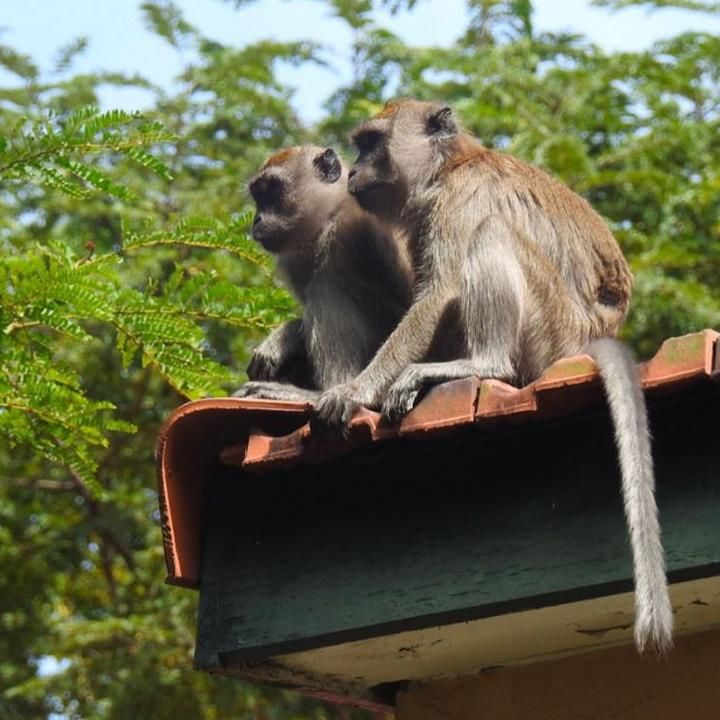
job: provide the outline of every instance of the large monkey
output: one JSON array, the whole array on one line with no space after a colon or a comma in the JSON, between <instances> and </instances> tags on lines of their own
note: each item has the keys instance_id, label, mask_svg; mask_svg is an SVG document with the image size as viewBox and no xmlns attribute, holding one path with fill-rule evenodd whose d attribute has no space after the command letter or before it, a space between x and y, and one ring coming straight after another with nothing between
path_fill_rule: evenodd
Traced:
<instances>
[{"instance_id":1,"label":"large monkey","mask_svg":"<svg viewBox=\"0 0 720 720\"><path fill-rule=\"evenodd\" d=\"M256 349L248 368L249 381L234 396L296 401L315 401L322 390L354 378L367 364L383 341L397 324L411 302L412 274L404 246L383 222L363 210L347 191L347 171L334 150L313 146L301 146L283 150L271 156L251 181L249 187L257 209L252 228L253 238L278 257L278 272L303 305L302 318L288 322L278 328Z\"/></svg>"},{"instance_id":2,"label":"large monkey","mask_svg":"<svg viewBox=\"0 0 720 720\"><path fill-rule=\"evenodd\" d=\"M654 493L654 476L646 410L631 356L619 342L613 339L628 309L632 277L618 245L603 221L584 200L545 173L510 156L487 149L461 129L451 109L440 104L407 100L387 104L384 110L357 128L352 137L360 155L350 171L348 189L363 207L407 232L416 275L414 304L367 367L355 380L325 392L318 403L316 422L333 426L347 423L357 405L380 407L391 419L408 411L423 385L470 376L501 379L520 385L533 380L560 357L586 352L596 360L609 400L621 465L623 494L633 553L636 591L635 639L640 651L649 646L661 652L672 646L672 619Z\"/></svg>"}]
</instances>

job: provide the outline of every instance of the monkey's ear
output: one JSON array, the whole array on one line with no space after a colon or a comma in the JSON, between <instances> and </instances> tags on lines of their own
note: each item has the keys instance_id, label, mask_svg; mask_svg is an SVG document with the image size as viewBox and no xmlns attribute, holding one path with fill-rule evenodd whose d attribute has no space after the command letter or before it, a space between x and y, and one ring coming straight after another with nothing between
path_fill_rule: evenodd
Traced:
<instances>
[{"instance_id":1,"label":"monkey's ear","mask_svg":"<svg viewBox=\"0 0 720 720\"><path fill-rule=\"evenodd\" d=\"M337 155L333 149L329 148L316 156L313 160L313 165L318 176L326 182L333 183L339 180L342 174L342 168L341 163Z\"/></svg>"},{"instance_id":2,"label":"monkey's ear","mask_svg":"<svg viewBox=\"0 0 720 720\"><path fill-rule=\"evenodd\" d=\"M445 106L440 109L431 113L427 119L427 130L429 135L453 135L457 133L457 123L452 108Z\"/></svg>"}]
</instances>

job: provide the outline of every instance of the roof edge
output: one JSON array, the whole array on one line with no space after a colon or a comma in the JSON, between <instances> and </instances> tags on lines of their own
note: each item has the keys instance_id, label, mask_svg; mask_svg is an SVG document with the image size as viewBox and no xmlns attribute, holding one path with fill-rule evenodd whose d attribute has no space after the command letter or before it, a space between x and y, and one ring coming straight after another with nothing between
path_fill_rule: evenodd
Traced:
<instances>
[{"instance_id":1,"label":"roof edge","mask_svg":"<svg viewBox=\"0 0 720 720\"><path fill-rule=\"evenodd\" d=\"M198 587L205 515L204 486L224 463L255 473L302 464L323 462L374 442L401 437L433 438L472 425L494 426L569 415L603 401L597 370L590 356L580 355L555 362L536 382L519 389L496 380L463 379L435 386L399 424L389 424L376 412L362 408L352 419L348 437L330 442L312 439L309 421L313 405L256 399L210 398L185 403L171 414L159 433L156 449L156 468L168 583L184 587ZM650 393L678 392L692 382L720 377L720 334L712 329L666 340L652 359L638 366L642 387Z\"/></svg>"}]
</instances>

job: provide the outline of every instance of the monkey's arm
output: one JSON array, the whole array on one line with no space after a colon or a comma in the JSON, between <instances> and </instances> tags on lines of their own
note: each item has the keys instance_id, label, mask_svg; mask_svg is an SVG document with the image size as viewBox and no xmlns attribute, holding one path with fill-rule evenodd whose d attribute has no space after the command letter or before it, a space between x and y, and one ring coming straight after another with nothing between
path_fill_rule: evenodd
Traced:
<instances>
[{"instance_id":1,"label":"monkey's arm","mask_svg":"<svg viewBox=\"0 0 720 720\"><path fill-rule=\"evenodd\" d=\"M304 365L307 361L307 354L301 319L296 319L287 322L272 331L267 337L255 350L247 369L248 378L252 381L275 381L288 374L294 365Z\"/></svg>"},{"instance_id":2,"label":"monkey's arm","mask_svg":"<svg viewBox=\"0 0 720 720\"><path fill-rule=\"evenodd\" d=\"M320 425L334 427L348 424L354 411L359 407L378 408L388 387L400 374L407 365L423 360L432 344L443 315L453 299L445 289L430 289L418 298L366 368L352 381L335 386L323 393L318 403L316 417Z\"/></svg>"}]
</instances>

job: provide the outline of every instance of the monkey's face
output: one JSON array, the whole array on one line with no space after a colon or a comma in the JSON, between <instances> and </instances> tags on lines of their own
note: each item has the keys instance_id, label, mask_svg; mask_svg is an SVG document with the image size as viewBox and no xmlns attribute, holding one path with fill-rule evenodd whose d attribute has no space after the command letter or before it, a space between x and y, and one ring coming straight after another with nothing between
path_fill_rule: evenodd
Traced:
<instances>
[{"instance_id":1,"label":"monkey's face","mask_svg":"<svg viewBox=\"0 0 720 720\"><path fill-rule=\"evenodd\" d=\"M283 174L269 170L260 172L250 184L250 191L256 206L256 213L253 220L252 231L252 237L270 252L277 253L290 241L294 227L297 210Z\"/></svg>"},{"instance_id":2,"label":"monkey's face","mask_svg":"<svg viewBox=\"0 0 720 720\"><path fill-rule=\"evenodd\" d=\"M345 190L339 181L344 173L342 162L331 148L323 149L312 145L283 150L272 156L250 182L249 189L257 207L252 229L252 237L267 250L277 254L302 250L309 239L317 236L324 226L329 216L345 195Z\"/></svg>"},{"instance_id":3,"label":"monkey's face","mask_svg":"<svg viewBox=\"0 0 720 720\"><path fill-rule=\"evenodd\" d=\"M348 190L365 210L388 219L393 219L400 211L405 203L405 184L391 156L389 141L391 136L389 123L373 119L359 127L352 135L352 140L358 151L358 156L348 175Z\"/></svg>"},{"instance_id":4,"label":"monkey's face","mask_svg":"<svg viewBox=\"0 0 720 720\"><path fill-rule=\"evenodd\" d=\"M413 193L422 189L432 182L443 165L451 145L459 131L450 108L441 104L408 100L390 103L377 115L357 128L351 137L358 150L358 157L349 174L348 190L364 208L389 220L397 219Z\"/></svg>"}]
</instances>

